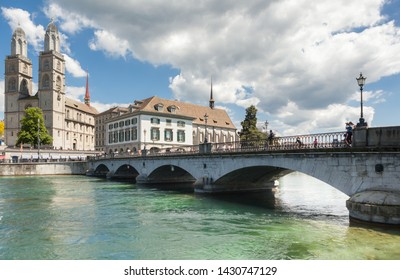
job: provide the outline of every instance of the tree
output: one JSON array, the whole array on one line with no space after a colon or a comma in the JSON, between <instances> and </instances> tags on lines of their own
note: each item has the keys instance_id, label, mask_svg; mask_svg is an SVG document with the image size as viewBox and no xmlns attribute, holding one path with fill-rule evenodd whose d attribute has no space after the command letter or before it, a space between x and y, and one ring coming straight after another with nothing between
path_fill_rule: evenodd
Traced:
<instances>
[{"instance_id":1,"label":"tree","mask_svg":"<svg viewBox=\"0 0 400 280\"><path fill-rule=\"evenodd\" d=\"M4 134L4 127L5 129L4 125L4 121L0 121L0 136L1 138Z\"/></svg>"},{"instance_id":2,"label":"tree","mask_svg":"<svg viewBox=\"0 0 400 280\"><path fill-rule=\"evenodd\" d=\"M257 111L256 106L252 105L246 109L246 115L244 121L241 122L242 128L241 132L240 133L240 138L242 141L257 140L264 140L266 137L265 133L262 132L256 127L257 123L257 116L256 118Z\"/></svg>"},{"instance_id":3,"label":"tree","mask_svg":"<svg viewBox=\"0 0 400 280\"><path fill-rule=\"evenodd\" d=\"M25 144L30 144L33 146L38 143L38 125L39 127L39 137L41 145L47 145L52 143L52 138L49 134L44 124L43 113L41 109L36 107L30 107L25 110L25 115L21 121L21 130L18 132L16 145Z\"/></svg>"}]
</instances>

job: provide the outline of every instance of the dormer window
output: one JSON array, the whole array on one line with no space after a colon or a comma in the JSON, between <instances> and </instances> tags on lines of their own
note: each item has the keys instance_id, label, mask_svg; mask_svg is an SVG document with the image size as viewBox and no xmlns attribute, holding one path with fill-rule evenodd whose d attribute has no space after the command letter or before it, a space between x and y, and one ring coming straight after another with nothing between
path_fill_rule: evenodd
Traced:
<instances>
[{"instance_id":1,"label":"dormer window","mask_svg":"<svg viewBox=\"0 0 400 280\"><path fill-rule=\"evenodd\" d=\"M172 105L167 108L169 112L174 113L176 113L177 107L178 106Z\"/></svg>"},{"instance_id":2,"label":"dormer window","mask_svg":"<svg viewBox=\"0 0 400 280\"><path fill-rule=\"evenodd\" d=\"M155 110L162 112L164 108L164 105L161 103L159 103L155 105Z\"/></svg>"}]
</instances>

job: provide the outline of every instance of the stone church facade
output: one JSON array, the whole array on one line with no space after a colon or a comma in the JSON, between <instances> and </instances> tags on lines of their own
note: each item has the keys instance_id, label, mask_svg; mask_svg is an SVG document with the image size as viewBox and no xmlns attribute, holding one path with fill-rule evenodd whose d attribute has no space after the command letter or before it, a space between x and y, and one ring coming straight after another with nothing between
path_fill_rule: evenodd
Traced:
<instances>
[{"instance_id":1,"label":"stone church facade","mask_svg":"<svg viewBox=\"0 0 400 280\"><path fill-rule=\"evenodd\" d=\"M52 20L47 27L44 42L44 49L39 56L38 79L38 91L35 95L32 91L32 63L27 54L27 47L26 34L21 27L16 28L11 38L11 54L6 57L5 63L5 141L7 146L14 147L17 140L17 135L21 127L20 121L24 116L25 109L29 107L38 107L42 109L46 128L53 139L52 147L56 149L77 150L94 150L95 142L95 117L97 110L90 106L90 97L87 79L86 86L85 103L77 101L65 96L65 62L64 57L60 52L60 39L57 27Z\"/></svg>"}]
</instances>

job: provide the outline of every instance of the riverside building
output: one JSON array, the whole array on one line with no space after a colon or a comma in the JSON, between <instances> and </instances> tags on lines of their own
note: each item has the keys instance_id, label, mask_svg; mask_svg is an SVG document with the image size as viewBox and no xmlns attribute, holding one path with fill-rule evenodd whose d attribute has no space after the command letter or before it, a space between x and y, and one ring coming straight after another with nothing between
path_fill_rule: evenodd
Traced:
<instances>
[{"instance_id":1,"label":"riverside building","mask_svg":"<svg viewBox=\"0 0 400 280\"><path fill-rule=\"evenodd\" d=\"M20 27L16 28L11 39L11 54L6 57L5 62L5 141L7 146L14 147L17 140L17 135L21 127L20 121L24 116L25 108L36 107L42 108L45 125L53 140L52 146L56 149L85 150L94 150L95 142L95 121L94 117L97 113L96 109L90 105L90 98L88 80L86 80L86 91L84 103L72 99L65 96L65 62L64 57L60 52L60 39L58 29L52 20L47 27L44 40L44 50L39 54L38 81L38 90L35 95L32 91L32 62L27 56L27 43L25 31Z\"/></svg>"},{"instance_id":2,"label":"riverside building","mask_svg":"<svg viewBox=\"0 0 400 280\"><path fill-rule=\"evenodd\" d=\"M218 148L225 149L233 148L235 142L238 138L235 127L225 110L215 108L211 90L210 106L201 106L174 100L168 100L155 96L142 100L137 100L128 107L128 112L120 115L109 120L106 124L106 153L110 154L113 153L135 154L145 150L151 153L156 153L160 151L167 152L187 151L191 150L193 145L197 145L206 142L220 143Z\"/></svg>"}]
</instances>

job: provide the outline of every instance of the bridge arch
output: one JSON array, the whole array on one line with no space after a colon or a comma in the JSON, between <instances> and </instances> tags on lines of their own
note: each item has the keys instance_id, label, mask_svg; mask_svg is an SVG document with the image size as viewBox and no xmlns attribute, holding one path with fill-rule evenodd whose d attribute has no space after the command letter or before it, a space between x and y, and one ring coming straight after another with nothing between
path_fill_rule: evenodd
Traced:
<instances>
[{"instance_id":1,"label":"bridge arch","mask_svg":"<svg viewBox=\"0 0 400 280\"><path fill-rule=\"evenodd\" d=\"M129 164L124 164L120 166L119 166L112 176L113 179L120 180L128 180L134 182L136 182L136 178L139 174L139 172L134 167Z\"/></svg>"},{"instance_id":2,"label":"bridge arch","mask_svg":"<svg viewBox=\"0 0 400 280\"><path fill-rule=\"evenodd\" d=\"M225 174L219 178L212 182L217 186L227 186L227 185L239 187L241 189L245 188L248 189L271 188L275 186L274 182L283 176L295 171L285 168L268 165L255 165L239 168Z\"/></svg>"},{"instance_id":3,"label":"bridge arch","mask_svg":"<svg viewBox=\"0 0 400 280\"><path fill-rule=\"evenodd\" d=\"M109 169L105 164L101 164L99 165L98 165L94 172L94 176L99 177L106 177L110 170Z\"/></svg>"},{"instance_id":4,"label":"bridge arch","mask_svg":"<svg viewBox=\"0 0 400 280\"><path fill-rule=\"evenodd\" d=\"M185 169L177 165L169 164L164 164L154 169L151 173L147 175L146 183L156 184L154 183L161 184L175 183L184 184L192 184L197 180L194 176ZM140 183L140 181L137 182Z\"/></svg>"}]
</instances>

